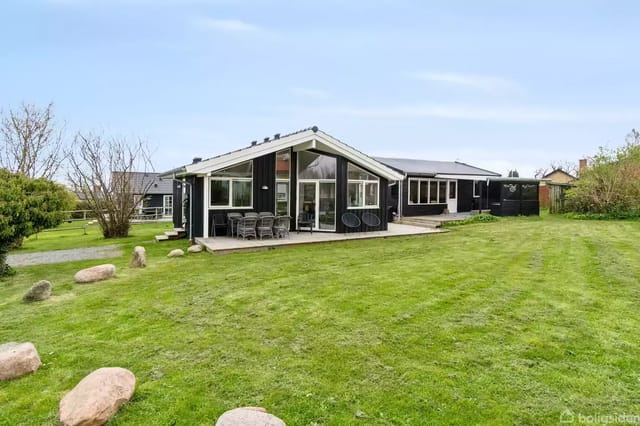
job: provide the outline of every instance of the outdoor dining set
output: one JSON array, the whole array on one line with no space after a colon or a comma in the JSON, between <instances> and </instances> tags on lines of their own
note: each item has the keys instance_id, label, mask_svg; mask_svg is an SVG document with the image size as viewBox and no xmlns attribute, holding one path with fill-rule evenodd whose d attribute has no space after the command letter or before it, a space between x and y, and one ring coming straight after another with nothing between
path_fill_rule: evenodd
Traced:
<instances>
[{"instance_id":1,"label":"outdoor dining set","mask_svg":"<svg viewBox=\"0 0 640 426\"><path fill-rule=\"evenodd\" d=\"M264 237L277 238L284 238L289 236L289 231L291 216L276 216L271 212L249 212L243 213L233 212L227 214L226 217L222 215L214 215L213 220L213 224L214 238L216 235L216 228L226 226L226 235L228 236L245 239L253 237L263 239Z\"/></svg>"}]
</instances>

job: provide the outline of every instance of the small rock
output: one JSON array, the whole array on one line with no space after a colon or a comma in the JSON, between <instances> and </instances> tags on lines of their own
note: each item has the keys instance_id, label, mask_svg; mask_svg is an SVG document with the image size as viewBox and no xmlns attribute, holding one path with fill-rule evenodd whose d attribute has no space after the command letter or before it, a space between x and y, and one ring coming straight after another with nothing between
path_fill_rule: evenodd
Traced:
<instances>
[{"instance_id":1,"label":"small rock","mask_svg":"<svg viewBox=\"0 0 640 426\"><path fill-rule=\"evenodd\" d=\"M201 245L197 244L191 246L186 250L190 253L199 253L203 251L203 247Z\"/></svg>"},{"instance_id":2,"label":"small rock","mask_svg":"<svg viewBox=\"0 0 640 426\"><path fill-rule=\"evenodd\" d=\"M134 392L136 380L132 372L126 369L115 367L97 369L85 377L68 393L64 396L59 405L59 413L60 423L65 426L92 426L103 425L117 412L120 406L129 401Z\"/></svg>"},{"instance_id":3,"label":"small rock","mask_svg":"<svg viewBox=\"0 0 640 426\"><path fill-rule=\"evenodd\" d=\"M266 412L265 408L259 407L243 407L227 411L219 417L215 425L218 426L287 426L282 420L275 416Z\"/></svg>"},{"instance_id":4,"label":"small rock","mask_svg":"<svg viewBox=\"0 0 640 426\"><path fill-rule=\"evenodd\" d=\"M89 283L108 279L114 277L116 273L116 269L115 265L111 264L104 264L84 269L80 271L75 274L74 278L77 283Z\"/></svg>"},{"instance_id":5,"label":"small rock","mask_svg":"<svg viewBox=\"0 0 640 426\"><path fill-rule=\"evenodd\" d=\"M48 299L51 295L51 283L45 280L41 280L32 286L28 292L24 295L22 300L27 303L29 302L42 301Z\"/></svg>"},{"instance_id":6,"label":"small rock","mask_svg":"<svg viewBox=\"0 0 640 426\"><path fill-rule=\"evenodd\" d=\"M28 342L24 343L9 342L0 346L0 381L9 380L34 372L42 365L38 354L33 344Z\"/></svg>"},{"instance_id":7,"label":"small rock","mask_svg":"<svg viewBox=\"0 0 640 426\"><path fill-rule=\"evenodd\" d=\"M184 256L184 251L180 249L175 249L171 251L170 251L167 257L171 258L173 257L177 257Z\"/></svg>"},{"instance_id":8,"label":"small rock","mask_svg":"<svg viewBox=\"0 0 640 426\"><path fill-rule=\"evenodd\" d=\"M129 264L130 268L142 268L146 267L146 252L143 246L136 246L133 251Z\"/></svg>"}]
</instances>

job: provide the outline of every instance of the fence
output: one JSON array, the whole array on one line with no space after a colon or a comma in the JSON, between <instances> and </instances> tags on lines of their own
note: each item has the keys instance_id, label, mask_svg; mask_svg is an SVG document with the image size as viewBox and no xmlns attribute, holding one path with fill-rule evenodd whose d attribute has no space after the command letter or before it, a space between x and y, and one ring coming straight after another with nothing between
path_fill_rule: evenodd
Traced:
<instances>
[{"instance_id":1,"label":"fence","mask_svg":"<svg viewBox=\"0 0 640 426\"><path fill-rule=\"evenodd\" d=\"M572 187L574 185L568 184L547 183L549 190L549 212L553 214L554 213L561 213L565 212L565 206L566 190Z\"/></svg>"},{"instance_id":2,"label":"fence","mask_svg":"<svg viewBox=\"0 0 640 426\"><path fill-rule=\"evenodd\" d=\"M147 207L140 209L132 215L131 220L135 222L168 221L171 221L173 212L171 208L159 207ZM97 215L91 210L75 210L71 211L63 211L67 216L66 222L72 223L70 222L82 221L95 220Z\"/></svg>"}]
</instances>

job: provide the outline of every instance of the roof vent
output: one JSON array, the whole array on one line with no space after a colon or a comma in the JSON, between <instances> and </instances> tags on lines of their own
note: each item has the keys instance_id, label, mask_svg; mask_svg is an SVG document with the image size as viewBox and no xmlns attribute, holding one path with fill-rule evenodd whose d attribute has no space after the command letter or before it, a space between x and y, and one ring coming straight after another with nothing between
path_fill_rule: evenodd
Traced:
<instances>
[{"instance_id":1,"label":"roof vent","mask_svg":"<svg viewBox=\"0 0 640 426\"><path fill-rule=\"evenodd\" d=\"M269 137L265 137L264 140L264 142L268 142L269 141Z\"/></svg>"},{"instance_id":2,"label":"roof vent","mask_svg":"<svg viewBox=\"0 0 640 426\"><path fill-rule=\"evenodd\" d=\"M251 142L251 146L253 146L257 145L257 140L255 140Z\"/></svg>"},{"instance_id":3,"label":"roof vent","mask_svg":"<svg viewBox=\"0 0 640 426\"><path fill-rule=\"evenodd\" d=\"M319 130L318 126L314 126L310 129L315 133Z\"/></svg>"},{"instance_id":4,"label":"roof vent","mask_svg":"<svg viewBox=\"0 0 640 426\"><path fill-rule=\"evenodd\" d=\"M274 140L276 140L280 139L280 133L276 133L274 136Z\"/></svg>"},{"instance_id":5,"label":"roof vent","mask_svg":"<svg viewBox=\"0 0 640 426\"><path fill-rule=\"evenodd\" d=\"M192 161L192 164L194 164L198 163L202 161L202 158L200 157L194 157Z\"/></svg>"}]
</instances>

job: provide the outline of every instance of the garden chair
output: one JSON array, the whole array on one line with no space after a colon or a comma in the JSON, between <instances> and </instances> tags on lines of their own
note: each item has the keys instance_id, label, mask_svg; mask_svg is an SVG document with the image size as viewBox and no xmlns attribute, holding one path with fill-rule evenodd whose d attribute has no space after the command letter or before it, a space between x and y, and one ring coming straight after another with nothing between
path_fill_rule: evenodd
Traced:
<instances>
[{"instance_id":1,"label":"garden chair","mask_svg":"<svg viewBox=\"0 0 640 426\"><path fill-rule=\"evenodd\" d=\"M214 214L213 214L211 219L210 228L212 230L214 239L217 235L217 229L220 228L228 228L228 224L224 214L218 213Z\"/></svg>"},{"instance_id":2,"label":"garden chair","mask_svg":"<svg viewBox=\"0 0 640 426\"><path fill-rule=\"evenodd\" d=\"M258 215L259 218L266 216L272 216L276 217L275 216L272 212L259 212Z\"/></svg>"},{"instance_id":3,"label":"garden chair","mask_svg":"<svg viewBox=\"0 0 640 426\"><path fill-rule=\"evenodd\" d=\"M257 223L256 230L257 236L262 240L264 236L268 236L272 238L274 237L273 231L273 227L275 219L273 215L269 216L263 216L259 218Z\"/></svg>"},{"instance_id":4,"label":"garden chair","mask_svg":"<svg viewBox=\"0 0 640 426\"><path fill-rule=\"evenodd\" d=\"M302 228L307 228L312 234L313 230L313 227L315 223L315 217L313 213L303 212L299 214L297 222L297 232L299 233Z\"/></svg>"},{"instance_id":5,"label":"garden chair","mask_svg":"<svg viewBox=\"0 0 640 426\"><path fill-rule=\"evenodd\" d=\"M239 219L237 225L236 233L238 238L242 236L243 240L250 237L257 238L256 233L256 227L257 217L246 217L246 216Z\"/></svg>"},{"instance_id":6,"label":"garden chair","mask_svg":"<svg viewBox=\"0 0 640 426\"><path fill-rule=\"evenodd\" d=\"M238 221L242 218L242 214L240 213L233 213L233 212L227 214L227 235L230 235L232 238L236 233Z\"/></svg>"},{"instance_id":7,"label":"garden chair","mask_svg":"<svg viewBox=\"0 0 640 426\"><path fill-rule=\"evenodd\" d=\"M258 217L258 213L254 212L246 212L244 215L244 217L253 217L257 218Z\"/></svg>"},{"instance_id":8,"label":"garden chair","mask_svg":"<svg viewBox=\"0 0 640 426\"><path fill-rule=\"evenodd\" d=\"M353 213L347 212L342 215L341 220L344 226L349 230L355 230L361 227L361 222L360 218Z\"/></svg>"},{"instance_id":9,"label":"garden chair","mask_svg":"<svg viewBox=\"0 0 640 426\"><path fill-rule=\"evenodd\" d=\"M287 215L288 216L280 216L276 217L275 222L273 227L273 231L275 238L283 238L289 236L289 230L291 217Z\"/></svg>"},{"instance_id":10,"label":"garden chair","mask_svg":"<svg viewBox=\"0 0 640 426\"><path fill-rule=\"evenodd\" d=\"M380 226L381 222L380 218L374 213L370 212L366 212L362 214L362 221L365 225L366 226L370 228L377 228Z\"/></svg>"}]
</instances>

